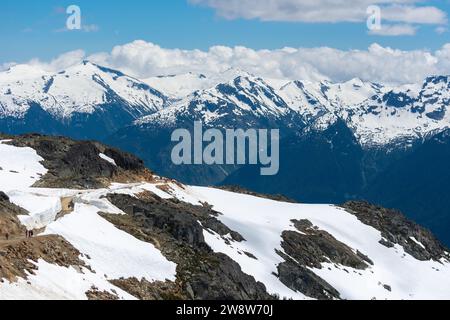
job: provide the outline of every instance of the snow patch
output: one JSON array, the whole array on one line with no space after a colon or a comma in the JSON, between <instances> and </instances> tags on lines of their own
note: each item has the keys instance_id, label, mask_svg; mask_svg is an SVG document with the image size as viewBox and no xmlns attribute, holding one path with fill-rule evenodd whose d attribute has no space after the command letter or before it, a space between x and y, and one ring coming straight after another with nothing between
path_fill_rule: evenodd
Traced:
<instances>
[{"instance_id":1,"label":"snow patch","mask_svg":"<svg viewBox=\"0 0 450 320\"><path fill-rule=\"evenodd\" d=\"M38 181L41 177L47 173L47 171L41 163L44 159L37 154L36 151L30 148L23 148L5 144L9 140L0 141L0 190L5 192L13 190L20 190L31 186Z\"/></svg>"},{"instance_id":2,"label":"snow patch","mask_svg":"<svg viewBox=\"0 0 450 320\"><path fill-rule=\"evenodd\" d=\"M114 159L111 158L102 153L101 154L100 152L99 157L102 159L106 161L115 166L117 166L117 165Z\"/></svg>"}]
</instances>

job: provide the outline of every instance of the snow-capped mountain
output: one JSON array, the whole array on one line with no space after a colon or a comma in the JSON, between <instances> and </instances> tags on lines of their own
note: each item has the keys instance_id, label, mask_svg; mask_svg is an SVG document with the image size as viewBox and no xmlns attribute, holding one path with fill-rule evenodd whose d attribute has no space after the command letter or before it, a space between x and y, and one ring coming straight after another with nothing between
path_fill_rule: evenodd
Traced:
<instances>
[{"instance_id":1,"label":"snow-capped mountain","mask_svg":"<svg viewBox=\"0 0 450 320\"><path fill-rule=\"evenodd\" d=\"M295 203L279 197L262 196L238 188L222 189L189 186L154 175L136 157L98 143L74 141L60 137L20 136L0 137L0 252L0 299L275 299L280 298L307 299L448 299L450 295L450 254L428 231L404 218L400 213L361 202L350 202L342 206ZM34 235L29 237L25 231L34 230Z\"/></svg>"},{"instance_id":2,"label":"snow-capped mountain","mask_svg":"<svg viewBox=\"0 0 450 320\"><path fill-rule=\"evenodd\" d=\"M220 183L232 172L237 169L235 165L194 166L189 167L177 166L171 162L171 150L174 144L171 140L171 134L175 129L182 128L193 130L194 121L201 121L205 129L210 128L223 129L234 128L249 129L253 128L258 129L274 128L279 129L282 137L294 134L301 131L305 124L299 114L288 106L276 93L274 89L262 79L247 74L236 78L226 83L222 83L210 89L197 91L184 98L161 111L134 121L134 125L124 128L108 138L106 142L135 153L144 159L146 163L160 174L189 183L203 185L208 185Z\"/></svg>"},{"instance_id":3,"label":"snow-capped mountain","mask_svg":"<svg viewBox=\"0 0 450 320\"><path fill-rule=\"evenodd\" d=\"M137 120L135 125L158 125L172 127L187 125L195 121L202 121L205 126L220 128L236 128L267 127L271 128L284 127L301 127L302 123L300 118L277 94L275 90L262 79L248 74L244 76L239 76L228 82L219 84L211 89L196 91L162 111Z\"/></svg>"},{"instance_id":4,"label":"snow-capped mountain","mask_svg":"<svg viewBox=\"0 0 450 320\"><path fill-rule=\"evenodd\" d=\"M395 87L363 82L357 78L342 84L333 84L326 82L319 83L321 84L296 81L282 87L279 93L291 108L299 111L311 124L315 129L323 130L338 119L343 120L352 130L362 146L367 147L383 146L405 140L409 142L423 138L428 135L449 128L450 120L446 111L448 104L450 92L447 77L430 77L425 80L422 86L416 85L408 85Z\"/></svg>"},{"instance_id":5,"label":"snow-capped mountain","mask_svg":"<svg viewBox=\"0 0 450 320\"><path fill-rule=\"evenodd\" d=\"M88 136L83 134L83 126L91 118L98 122L99 127L109 132L138 118L155 112L163 108L167 98L163 94L144 83L115 70L106 68L86 61L57 73L52 74L31 66L23 65L17 65L0 74L0 121L4 122L9 131L24 131L39 126L39 123L29 124L31 128L23 127L23 123L32 122L31 114L38 112L49 121L57 123L62 127L77 126L80 132L79 137ZM73 128L67 128L67 132L73 133ZM45 132L45 127L39 132Z\"/></svg>"},{"instance_id":6,"label":"snow-capped mountain","mask_svg":"<svg viewBox=\"0 0 450 320\"><path fill-rule=\"evenodd\" d=\"M172 124L177 120L189 117L213 123L220 128L229 123L228 115L242 116L241 110L253 110L256 116L266 115L270 118L276 114L281 117L288 112L286 106L299 115L300 121L290 121L289 126L303 128L297 122L303 123L313 130L324 130L339 120L344 121L352 130L362 146L370 148L400 143L407 147L414 141L443 130L449 127L450 119L446 110L449 103L450 91L448 77L438 76L425 79L423 85L405 85L394 87L355 79L342 83L279 80L258 78L242 71L234 70L233 74L242 73L230 81L224 75L225 80L205 90L206 86L217 82L217 77L208 78L194 75L172 76L173 82L166 78L158 84L162 91L166 90L173 96L177 96L179 101L172 103L170 109L137 121L138 124L153 122L162 125ZM237 107L232 110L228 107L231 103ZM224 119L222 123L212 119ZM287 127L286 122L279 127ZM261 121L260 126L268 125ZM180 83L189 84L180 87ZM260 90L253 89L258 85ZM178 98L185 94L185 98ZM158 81L154 80L156 87ZM190 90L195 92L187 94ZM169 87L170 82L174 87Z\"/></svg>"},{"instance_id":7,"label":"snow-capped mountain","mask_svg":"<svg viewBox=\"0 0 450 320\"><path fill-rule=\"evenodd\" d=\"M195 92L212 88L219 84L228 82L240 76L250 76L250 74L242 70L234 68L231 68L223 72L213 73L190 73L166 75L152 77L142 80L152 87L164 93L168 96L175 100L181 99Z\"/></svg>"},{"instance_id":8,"label":"snow-capped mountain","mask_svg":"<svg viewBox=\"0 0 450 320\"><path fill-rule=\"evenodd\" d=\"M151 123L157 126L167 126L193 119L208 122L215 126L223 127L234 124L262 127L278 126L304 129L304 125L315 130L324 130L339 119L345 122L363 146L370 147L420 139L449 127L450 117L446 111L450 99L449 78L444 76L429 77L420 85L389 86L353 79L344 83L318 82L295 80L265 79L254 76L242 70L232 69L214 74L197 74L191 73L154 77L140 80L127 76L119 71L110 69L86 61L55 74L49 73L29 65L18 65L0 74L0 121L4 131L13 133L36 129L30 118L50 117L41 122L65 127L78 126L83 138L82 123L93 117L107 133L97 138L103 138L136 120L138 124ZM73 135L73 131L62 132ZM95 137L91 133L84 136Z\"/></svg>"},{"instance_id":9,"label":"snow-capped mountain","mask_svg":"<svg viewBox=\"0 0 450 320\"><path fill-rule=\"evenodd\" d=\"M0 74L0 131L11 133L35 132L101 140L138 155L159 174L190 184L203 185L236 184L264 193L283 193L299 201L312 202L341 202L354 199L369 199L384 205L404 209L410 216L431 229L447 244L450 240L446 231L450 225L445 203L442 199L431 204L426 201L428 195L448 192L450 188L446 179L435 192L433 184L426 193L421 192L427 180L425 175L419 175L411 166L404 176L417 176L407 187L411 192L405 197L397 198L385 193L383 198L373 196L390 180L386 172L393 172L397 163L425 163L413 157L424 157L418 149L449 128L450 118L448 111L450 92L449 76L430 76L421 84L394 86L372 83L355 79L342 83L326 81L314 82L298 80L262 78L240 70L232 69L214 74L184 74L156 77L141 81L110 69L86 61L59 73L51 74L32 66L20 65ZM201 120L205 127L232 128L280 129L280 174L272 180L261 177L254 168L218 165L208 166L197 165L175 166L171 160L171 133L178 128L192 129L195 120ZM410 208L408 198L422 199L421 204ZM439 180L447 173L444 166ZM434 216L445 217L437 223ZM447 154L442 150L436 154Z\"/></svg>"}]
</instances>

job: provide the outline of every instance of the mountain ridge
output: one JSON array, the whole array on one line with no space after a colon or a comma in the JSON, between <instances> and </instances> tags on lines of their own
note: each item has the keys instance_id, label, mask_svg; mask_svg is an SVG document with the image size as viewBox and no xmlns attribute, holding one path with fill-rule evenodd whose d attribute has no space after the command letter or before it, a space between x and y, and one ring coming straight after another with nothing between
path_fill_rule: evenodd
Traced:
<instances>
[{"instance_id":1,"label":"mountain ridge","mask_svg":"<svg viewBox=\"0 0 450 320\"><path fill-rule=\"evenodd\" d=\"M404 175L418 179L398 179L411 182L412 186L402 186L401 181L396 181L400 188L413 190L412 194L402 196L393 201L392 196L376 186L390 185L389 171L405 162L410 164L408 157L421 157L417 150L450 127L450 114L447 110L450 94L449 76L430 76L420 85L389 86L353 79L343 83L266 79L235 69L216 74L171 75L152 79L152 84L159 88L170 87L170 93L155 91L144 82L114 70L85 61L66 72L61 71L52 83L48 75L36 82L28 82L41 72L32 67L29 73L24 72L29 66L18 66L17 76L0 72L0 130L9 133L22 133L33 132L68 136L78 139L93 139L102 141L138 155L159 174L190 184L201 185L235 184L263 193L283 193L301 202L342 202L359 199L369 200L386 206L404 209L412 219L432 229L446 244L450 242L445 230L450 224L450 219L441 200L426 206L411 207L412 199L431 199L436 185L415 171L423 169L409 165ZM178 166L171 163L171 151L174 144L171 140L173 130L181 128L192 130L194 121L202 121L205 128L280 129L280 171L286 173L282 183L261 177L256 169L239 165ZM28 83L37 84L42 96L55 91L74 93L64 95L69 106L70 117L62 119L54 116L42 105L27 98L36 94ZM88 105L81 100L84 86L95 93L86 102L110 101L105 105ZM10 106L25 117L4 116ZM450 186L443 182L435 194L450 190ZM420 191L424 183L430 186L425 194ZM444 177L447 173L447 167L438 169ZM156 104L141 105L142 101L156 101ZM433 147L434 157L443 152ZM63 91L58 89L58 82L65 84ZM74 80L83 78L81 88ZM129 102L126 98L128 93L135 95ZM115 89L114 93L108 94L108 86ZM148 94L156 100L145 100ZM426 215L421 207L430 209ZM199 81L184 83L194 78ZM387 187L391 193L400 193ZM304 181L300 187L297 181ZM439 224L434 217L440 217Z\"/></svg>"},{"instance_id":2,"label":"mountain ridge","mask_svg":"<svg viewBox=\"0 0 450 320\"><path fill-rule=\"evenodd\" d=\"M10 227L11 237L0 238L0 259L4 268L0 268L0 297L4 299L90 299L123 300L146 299L155 300L174 299L204 300L293 299L447 299L449 294L450 254L429 231L409 221L400 213L361 202L352 202L341 205L305 205L281 198L273 199L239 189L231 191L184 185L176 181L154 175L135 156L93 141L77 141L65 138L37 135L0 136L0 208L8 210L0 215L0 228ZM32 238L25 238L22 231L25 227L36 232ZM74 151L79 156L65 166L60 166Z\"/></svg>"}]
</instances>

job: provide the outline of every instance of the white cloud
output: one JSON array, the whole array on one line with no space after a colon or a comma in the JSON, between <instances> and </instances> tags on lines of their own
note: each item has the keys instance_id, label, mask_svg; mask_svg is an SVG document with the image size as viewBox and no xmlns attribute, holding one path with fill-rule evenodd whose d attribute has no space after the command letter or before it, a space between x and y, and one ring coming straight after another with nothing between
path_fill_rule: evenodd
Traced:
<instances>
[{"instance_id":1,"label":"white cloud","mask_svg":"<svg viewBox=\"0 0 450 320\"><path fill-rule=\"evenodd\" d=\"M368 17L366 9L372 5L378 5L381 9L381 17L383 21L410 24L447 24L447 14L442 10L433 6L423 6L424 0L189 0L190 3L197 5L203 5L215 9L218 15L227 19L235 19L239 18L250 19L258 19L264 21L283 21L312 23L361 22L366 21Z\"/></svg>"},{"instance_id":2,"label":"white cloud","mask_svg":"<svg viewBox=\"0 0 450 320\"><path fill-rule=\"evenodd\" d=\"M44 62L36 58L29 61L28 64L39 67L44 70L51 72L57 72L62 70L73 65L81 62L85 57L85 52L82 50L73 50L75 51L70 51L63 54L48 62Z\"/></svg>"},{"instance_id":3,"label":"white cloud","mask_svg":"<svg viewBox=\"0 0 450 320\"><path fill-rule=\"evenodd\" d=\"M417 27L405 24L390 25L384 24L382 24L380 29L376 30L377 29L369 31L369 33L373 35L394 36L407 35L412 36L416 34L417 28Z\"/></svg>"},{"instance_id":4,"label":"white cloud","mask_svg":"<svg viewBox=\"0 0 450 320\"><path fill-rule=\"evenodd\" d=\"M403 22L405 23L428 24L447 24L447 14L443 11L435 7L429 6L424 6L420 7L408 5L390 5L392 6L382 7L382 19L389 21Z\"/></svg>"},{"instance_id":5,"label":"white cloud","mask_svg":"<svg viewBox=\"0 0 450 320\"><path fill-rule=\"evenodd\" d=\"M93 54L88 59L99 64L120 70L132 76L143 79L153 76L191 72L208 74L224 71L230 68L238 68L262 77L308 80L316 80L327 79L334 81L344 81L357 77L363 80L384 83L400 84L409 83L419 83L427 76L435 74L450 74L450 43L445 45L440 49L434 52L423 50L404 51L373 44L366 50L340 50L326 47L310 48L287 48L275 50L255 50L244 47L233 47L219 46L211 47L208 51L194 50L166 49L154 44L143 41L135 41L130 43L114 47L112 51ZM78 50L66 53L49 62L34 60L30 62L47 70L59 71L86 58L82 50Z\"/></svg>"},{"instance_id":6,"label":"white cloud","mask_svg":"<svg viewBox=\"0 0 450 320\"><path fill-rule=\"evenodd\" d=\"M376 44L371 45L367 50L350 50L346 51L326 47L312 48L287 48L275 50L255 50L244 47L232 47L218 46L212 47L207 51L194 50L164 49L154 44L143 41L135 41L114 48L111 53L104 53L95 55L88 58L103 64L116 68L140 78L173 73L194 72L208 73L226 70L230 68L239 68L260 76L277 78L317 80L322 79L329 79L335 81L344 81L356 77L369 81L389 83L405 83L420 82L426 77L432 74L450 74L450 43L436 52L421 50L405 51L386 48Z\"/></svg>"}]
</instances>

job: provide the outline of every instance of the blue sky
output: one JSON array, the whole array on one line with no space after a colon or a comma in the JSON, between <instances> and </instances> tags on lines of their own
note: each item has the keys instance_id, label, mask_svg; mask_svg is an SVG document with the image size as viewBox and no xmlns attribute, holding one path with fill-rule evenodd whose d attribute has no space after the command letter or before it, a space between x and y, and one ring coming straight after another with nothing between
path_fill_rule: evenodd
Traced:
<instances>
[{"instance_id":1,"label":"blue sky","mask_svg":"<svg viewBox=\"0 0 450 320\"><path fill-rule=\"evenodd\" d=\"M119 1L95 0L75 0L69 1L47 0L34 1L26 0L2 0L0 14L0 39L2 46L0 53L0 63L13 61L22 62L37 57L41 59L50 59L61 53L77 49L82 49L89 54L102 51L110 51L112 47L139 39L154 43L166 48L200 49L205 50L214 45L236 46L240 45L255 49L272 49L286 47L310 47L327 46L344 50L355 49L366 49L373 43L405 50L420 49L437 50L450 40L450 33L446 31L447 23L422 23L420 19L411 23L418 28L415 35L391 36L369 35L365 22L325 22L286 21L282 18L274 21L261 21L270 19L249 17L245 15L225 18L220 5L221 0L192 0L204 5L190 3L186 0L154 0L150 1L138 0ZM91 32L78 31L62 32L68 15L63 11L71 4L77 4L82 10L82 24L90 26L95 26ZM409 0L416 6L432 6L447 14L450 10L450 0L428 1L424 4ZM439 26L443 32L435 32Z\"/></svg>"}]
</instances>

